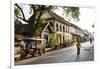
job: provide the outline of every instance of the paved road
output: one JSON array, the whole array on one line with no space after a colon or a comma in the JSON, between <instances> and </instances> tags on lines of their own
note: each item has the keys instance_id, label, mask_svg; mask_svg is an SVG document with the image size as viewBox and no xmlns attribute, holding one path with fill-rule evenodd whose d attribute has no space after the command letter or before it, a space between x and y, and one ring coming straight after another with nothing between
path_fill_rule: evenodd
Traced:
<instances>
[{"instance_id":1,"label":"paved road","mask_svg":"<svg viewBox=\"0 0 100 69\"><path fill-rule=\"evenodd\" d=\"M81 48L80 55L78 58L76 53L77 49L76 51L76 46L74 45L70 47L65 48L53 51L48 52L44 55L43 56L35 57L23 60L19 61L17 61L16 60L15 65L19 65L34 64L41 64L52 63L56 63L71 62L86 61L93 61L94 59L94 45L89 43L90 42L84 42L86 43L81 43Z\"/></svg>"}]
</instances>

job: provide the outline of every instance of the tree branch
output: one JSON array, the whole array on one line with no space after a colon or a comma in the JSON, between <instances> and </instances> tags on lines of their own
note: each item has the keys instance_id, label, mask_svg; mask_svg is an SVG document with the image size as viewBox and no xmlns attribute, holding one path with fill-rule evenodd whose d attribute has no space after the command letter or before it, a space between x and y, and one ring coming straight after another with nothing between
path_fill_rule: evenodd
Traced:
<instances>
[{"instance_id":1,"label":"tree branch","mask_svg":"<svg viewBox=\"0 0 100 69\"><path fill-rule=\"evenodd\" d=\"M17 4L15 4L20 10L22 14L23 18L17 17L25 21L27 21L25 18L24 12L23 11L21 7Z\"/></svg>"},{"instance_id":2,"label":"tree branch","mask_svg":"<svg viewBox=\"0 0 100 69\"><path fill-rule=\"evenodd\" d=\"M29 23L29 21L18 16L16 16L17 18L22 20L28 23Z\"/></svg>"},{"instance_id":3,"label":"tree branch","mask_svg":"<svg viewBox=\"0 0 100 69\"><path fill-rule=\"evenodd\" d=\"M43 13L43 11L40 11L39 16L38 14L37 24L39 24L40 19Z\"/></svg>"},{"instance_id":4,"label":"tree branch","mask_svg":"<svg viewBox=\"0 0 100 69\"><path fill-rule=\"evenodd\" d=\"M28 20L30 24L31 24L35 23L36 15L36 11L37 11L35 6L33 5L31 5L32 11L33 9L33 14L32 15Z\"/></svg>"}]
</instances>

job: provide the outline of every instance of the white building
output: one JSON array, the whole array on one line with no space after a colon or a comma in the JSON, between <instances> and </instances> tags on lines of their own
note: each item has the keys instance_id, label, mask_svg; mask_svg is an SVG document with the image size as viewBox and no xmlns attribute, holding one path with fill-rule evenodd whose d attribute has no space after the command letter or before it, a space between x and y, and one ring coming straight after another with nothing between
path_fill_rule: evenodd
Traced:
<instances>
[{"instance_id":1,"label":"white building","mask_svg":"<svg viewBox=\"0 0 100 69\"><path fill-rule=\"evenodd\" d=\"M46 41L47 44L52 36L52 31L53 32L55 32L55 36L54 34L53 37L54 35L56 39L58 44L60 43L64 43L65 42L70 43L76 40L78 35L78 38L80 35L80 37L84 36L84 34L82 30L77 26L71 23L70 23L60 16L55 13L51 12L52 11L47 11L46 13L42 15L41 19L42 21L41 20L42 24L40 27L41 27L41 33L39 37L39 38L43 38L47 40ZM24 34L26 30L29 30L27 29L23 32ZM27 24L26 24L27 26L29 25ZM42 43L44 43L43 41Z\"/></svg>"},{"instance_id":2,"label":"white building","mask_svg":"<svg viewBox=\"0 0 100 69\"><path fill-rule=\"evenodd\" d=\"M50 29L56 32L55 34L56 40L57 38L57 43L62 43L66 42L69 43L74 42L72 41L78 38L76 38L77 34L79 38L80 35L81 37L85 35L84 34L82 30L78 27L75 25L70 23L55 13L54 13L50 11L49 11L43 15L42 18L45 19L49 19L47 22L47 24L43 30L41 34L41 38L47 39L46 40L47 44L51 37L52 37L50 31L49 33L49 29Z\"/></svg>"}]
</instances>

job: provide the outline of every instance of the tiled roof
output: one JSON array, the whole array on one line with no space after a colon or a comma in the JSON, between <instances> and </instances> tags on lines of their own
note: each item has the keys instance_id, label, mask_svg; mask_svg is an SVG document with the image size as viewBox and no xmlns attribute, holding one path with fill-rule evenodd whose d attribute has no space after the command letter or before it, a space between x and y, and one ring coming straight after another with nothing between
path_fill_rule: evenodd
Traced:
<instances>
[{"instance_id":1,"label":"tiled roof","mask_svg":"<svg viewBox=\"0 0 100 69\"><path fill-rule=\"evenodd\" d=\"M82 29L74 24L71 23L67 21L62 17L58 15L57 14L50 11L48 11L49 14L56 19L64 23L65 24L72 26L78 29L83 32L84 32Z\"/></svg>"},{"instance_id":2,"label":"tiled roof","mask_svg":"<svg viewBox=\"0 0 100 69\"><path fill-rule=\"evenodd\" d=\"M51 16L57 20L58 20L65 24L69 25L71 24L62 17L53 12L49 11L48 12Z\"/></svg>"}]
</instances>

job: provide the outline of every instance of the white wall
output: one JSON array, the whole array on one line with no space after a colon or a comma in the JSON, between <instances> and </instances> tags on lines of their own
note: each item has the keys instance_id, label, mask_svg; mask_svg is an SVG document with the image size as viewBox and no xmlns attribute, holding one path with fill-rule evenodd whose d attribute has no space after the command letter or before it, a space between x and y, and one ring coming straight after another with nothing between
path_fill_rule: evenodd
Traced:
<instances>
[{"instance_id":1,"label":"white wall","mask_svg":"<svg viewBox=\"0 0 100 69\"><path fill-rule=\"evenodd\" d=\"M71 31L69 26L65 24L61 23L61 22L56 20L55 23L59 25L59 30L60 28L60 24L61 26L62 31L58 31L57 33L59 33L63 36L63 35L67 37L64 38L68 41L68 40L71 41L72 41L72 34L70 33L66 32L66 26L68 30L68 26L69 28L69 32ZM65 28L65 32L63 32L63 25ZM62 37L62 38L63 38L64 37Z\"/></svg>"}]
</instances>

